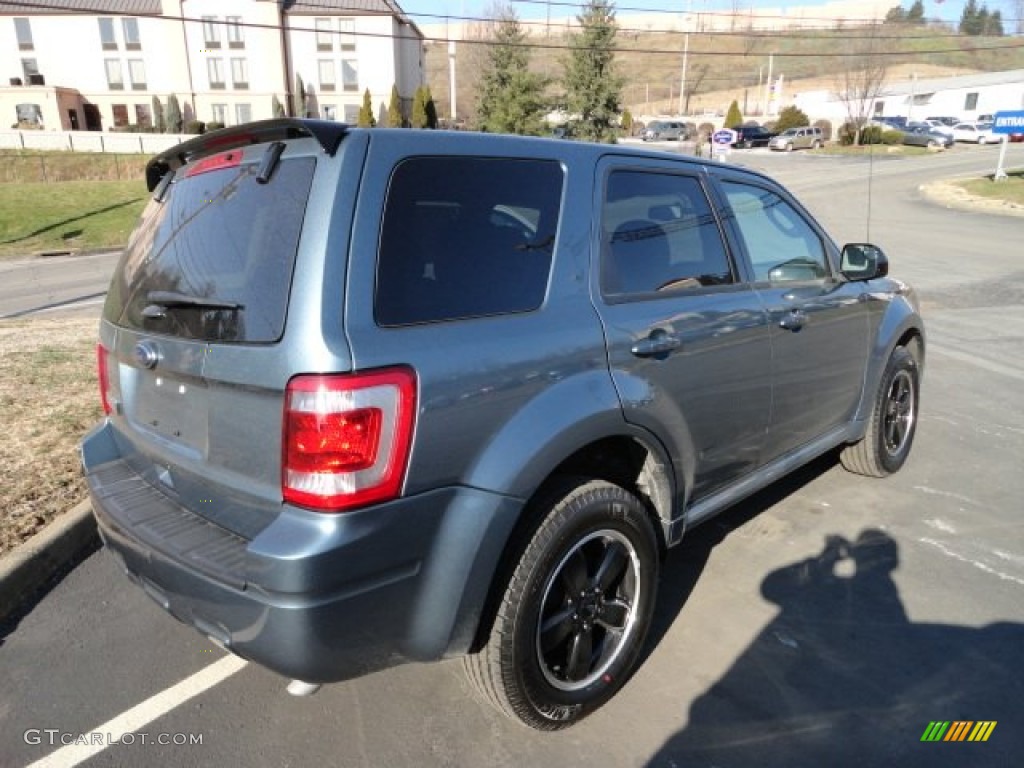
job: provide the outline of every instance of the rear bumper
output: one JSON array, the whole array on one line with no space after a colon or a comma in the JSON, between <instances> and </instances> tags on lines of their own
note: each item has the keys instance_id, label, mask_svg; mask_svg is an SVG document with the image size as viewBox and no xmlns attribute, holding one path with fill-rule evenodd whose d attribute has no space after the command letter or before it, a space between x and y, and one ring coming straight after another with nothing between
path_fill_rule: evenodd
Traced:
<instances>
[{"instance_id":1,"label":"rear bumper","mask_svg":"<svg viewBox=\"0 0 1024 768\"><path fill-rule=\"evenodd\" d=\"M495 569L522 502L476 489L451 487L349 513L326 515L283 505L279 516L251 540L231 533L180 506L167 492L144 481L118 453L111 426L104 424L88 435L82 445L83 464L101 537L132 579L168 612L237 654L289 677L315 683L341 680L409 661L426 661L465 652L472 644Z\"/></svg>"}]
</instances>

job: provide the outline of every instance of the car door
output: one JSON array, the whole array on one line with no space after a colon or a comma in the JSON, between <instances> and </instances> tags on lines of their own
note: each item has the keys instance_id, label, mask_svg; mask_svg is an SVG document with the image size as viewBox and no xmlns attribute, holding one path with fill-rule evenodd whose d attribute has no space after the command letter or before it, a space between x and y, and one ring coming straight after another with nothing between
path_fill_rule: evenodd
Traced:
<instances>
[{"instance_id":1,"label":"car door","mask_svg":"<svg viewBox=\"0 0 1024 768\"><path fill-rule=\"evenodd\" d=\"M612 377L623 405L625 419L650 431L660 439L670 454L685 494L692 502L754 467L759 459L769 419L771 387L770 339L765 308L750 284L741 279L726 248L718 220L711 207L701 175L689 164L666 169L666 163L613 156L599 165L595 196L598 246L592 288L595 306L603 322Z\"/></svg>"},{"instance_id":2,"label":"car door","mask_svg":"<svg viewBox=\"0 0 1024 768\"><path fill-rule=\"evenodd\" d=\"M764 456L766 462L845 426L854 414L861 397L868 356L869 314L861 286L847 281L838 274L836 247L790 195L767 180L753 180L723 171L718 173L728 212L728 225L752 270L755 290L768 314L772 345L772 412Z\"/></svg>"}]
</instances>

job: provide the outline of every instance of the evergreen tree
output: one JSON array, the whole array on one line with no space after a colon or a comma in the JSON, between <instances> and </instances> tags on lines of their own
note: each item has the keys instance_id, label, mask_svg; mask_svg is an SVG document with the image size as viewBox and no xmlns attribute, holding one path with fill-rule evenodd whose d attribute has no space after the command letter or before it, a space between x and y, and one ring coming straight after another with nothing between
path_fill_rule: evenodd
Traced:
<instances>
[{"instance_id":1,"label":"evergreen tree","mask_svg":"<svg viewBox=\"0 0 1024 768\"><path fill-rule=\"evenodd\" d=\"M908 22L917 25L923 25L925 22L925 15L923 0L914 0L906 16Z\"/></svg>"},{"instance_id":2,"label":"evergreen tree","mask_svg":"<svg viewBox=\"0 0 1024 768\"><path fill-rule=\"evenodd\" d=\"M543 116L546 109L542 95L548 81L529 70L530 50L525 44L526 36L511 8L501 10L494 36L494 44L489 46L483 71L478 82L478 121L481 129L489 132L528 135L539 135L543 129Z\"/></svg>"},{"instance_id":3,"label":"evergreen tree","mask_svg":"<svg viewBox=\"0 0 1024 768\"><path fill-rule=\"evenodd\" d=\"M979 11L976 0L968 0L964 7L959 26L959 32L964 35L975 36L980 34L980 27L978 23L978 19Z\"/></svg>"},{"instance_id":4,"label":"evergreen tree","mask_svg":"<svg viewBox=\"0 0 1024 768\"><path fill-rule=\"evenodd\" d=\"M156 133L166 133L166 122L164 108L159 98L153 94L152 98L153 126Z\"/></svg>"},{"instance_id":5,"label":"evergreen tree","mask_svg":"<svg viewBox=\"0 0 1024 768\"><path fill-rule=\"evenodd\" d=\"M426 108L426 103L425 88L421 86L417 88L414 97L410 121L413 128L428 128L428 120Z\"/></svg>"},{"instance_id":6,"label":"evergreen tree","mask_svg":"<svg viewBox=\"0 0 1024 768\"><path fill-rule=\"evenodd\" d=\"M620 125L627 136L632 135L632 131L634 120L630 110L628 108L624 108L620 118Z\"/></svg>"},{"instance_id":7,"label":"evergreen tree","mask_svg":"<svg viewBox=\"0 0 1024 768\"><path fill-rule=\"evenodd\" d=\"M807 115L796 106L788 106L781 111L774 127L775 131L780 133L792 127L801 127L810 125L810 121Z\"/></svg>"},{"instance_id":8,"label":"evergreen tree","mask_svg":"<svg viewBox=\"0 0 1024 768\"><path fill-rule=\"evenodd\" d=\"M582 139L601 142L614 142L617 132L614 123L620 111L621 78L616 74L614 64L614 49L617 27L612 3L607 0L589 0L582 8L582 13L577 17L581 32L571 36L569 56L565 63L564 81L567 106L575 121L573 134Z\"/></svg>"},{"instance_id":9,"label":"evergreen tree","mask_svg":"<svg viewBox=\"0 0 1024 768\"><path fill-rule=\"evenodd\" d=\"M388 121L387 125L390 127L403 127L404 123L401 106L401 98L396 84L393 84L388 109Z\"/></svg>"},{"instance_id":10,"label":"evergreen tree","mask_svg":"<svg viewBox=\"0 0 1024 768\"><path fill-rule=\"evenodd\" d=\"M734 126L742 125L743 121L743 117L737 101L733 100L728 109L725 119L724 126L731 129Z\"/></svg>"},{"instance_id":11,"label":"evergreen tree","mask_svg":"<svg viewBox=\"0 0 1024 768\"><path fill-rule=\"evenodd\" d=\"M177 98L175 94L171 94L168 98L165 119L166 119L167 133L178 134L182 133L183 121L182 112Z\"/></svg>"},{"instance_id":12,"label":"evergreen tree","mask_svg":"<svg viewBox=\"0 0 1024 768\"><path fill-rule=\"evenodd\" d=\"M379 106L377 120L377 125L384 126L389 125L389 111L386 104L382 101Z\"/></svg>"},{"instance_id":13,"label":"evergreen tree","mask_svg":"<svg viewBox=\"0 0 1024 768\"><path fill-rule=\"evenodd\" d=\"M885 23L901 23L905 22L907 18L907 13L900 4L889 9L884 19Z\"/></svg>"},{"instance_id":14,"label":"evergreen tree","mask_svg":"<svg viewBox=\"0 0 1024 768\"><path fill-rule=\"evenodd\" d=\"M286 116L284 108L281 102L275 93L272 98L272 114L274 118L281 118Z\"/></svg>"},{"instance_id":15,"label":"evergreen tree","mask_svg":"<svg viewBox=\"0 0 1024 768\"><path fill-rule=\"evenodd\" d=\"M438 125L438 119L436 107L430 89L429 84L424 86L424 106L426 114L427 128L432 129L437 129Z\"/></svg>"},{"instance_id":16,"label":"evergreen tree","mask_svg":"<svg viewBox=\"0 0 1024 768\"><path fill-rule=\"evenodd\" d=\"M367 87L364 93L362 105L359 111L357 123L358 127L374 127L376 123L373 113L371 94Z\"/></svg>"}]
</instances>

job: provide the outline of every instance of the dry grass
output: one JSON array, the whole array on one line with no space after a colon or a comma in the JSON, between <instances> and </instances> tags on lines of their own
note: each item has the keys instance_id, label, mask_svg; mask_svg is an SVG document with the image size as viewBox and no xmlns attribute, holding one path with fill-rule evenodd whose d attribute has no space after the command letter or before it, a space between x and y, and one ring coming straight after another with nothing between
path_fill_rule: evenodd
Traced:
<instances>
[{"instance_id":1,"label":"dry grass","mask_svg":"<svg viewBox=\"0 0 1024 768\"><path fill-rule=\"evenodd\" d=\"M0 443L0 555L18 545L83 498L86 492L76 447L83 434L102 417L95 372L95 345L97 322L96 318L66 318L60 319L0 321L0 410L3 414L3 439Z\"/></svg>"}]
</instances>

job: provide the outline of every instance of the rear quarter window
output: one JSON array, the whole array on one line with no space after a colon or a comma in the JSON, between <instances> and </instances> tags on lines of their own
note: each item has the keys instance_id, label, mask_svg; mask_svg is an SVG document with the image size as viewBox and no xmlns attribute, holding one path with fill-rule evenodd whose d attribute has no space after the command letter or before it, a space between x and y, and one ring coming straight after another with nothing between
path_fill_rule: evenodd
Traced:
<instances>
[{"instance_id":1,"label":"rear quarter window","mask_svg":"<svg viewBox=\"0 0 1024 768\"><path fill-rule=\"evenodd\" d=\"M560 212L563 172L557 161L470 157L420 157L403 160L392 173L383 216L378 253L375 298L375 319L380 326L396 326L531 311L541 307L546 292Z\"/></svg>"}]
</instances>

